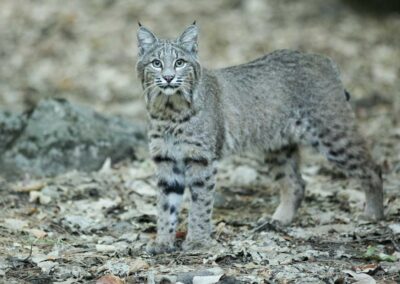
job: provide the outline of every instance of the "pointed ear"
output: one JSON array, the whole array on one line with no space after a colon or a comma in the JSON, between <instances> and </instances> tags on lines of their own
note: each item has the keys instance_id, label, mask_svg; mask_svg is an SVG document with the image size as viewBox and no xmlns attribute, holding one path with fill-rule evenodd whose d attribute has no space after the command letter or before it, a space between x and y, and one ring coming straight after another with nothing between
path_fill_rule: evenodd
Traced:
<instances>
[{"instance_id":1,"label":"pointed ear","mask_svg":"<svg viewBox=\"0 0 400 284\"><path fill-rule=\"evenodd\" d=\"M151 31L144 27L139 23L139 28L137 32L137 36L139 52L139 55L143 55L153 44L157 42L158 39L157 38Z\"/></svg>"},{"instance_id":2,"label":"pointed ear","mask_svg":"<svg viewBox=\"0 0 400 284\"><path fill-rule=\"evenodd\" d=\"M196 53L197 53L198 43L198 28L195 22L187 28L178 39L182 46L189 51Z\"/></svg>"}]
</instances>

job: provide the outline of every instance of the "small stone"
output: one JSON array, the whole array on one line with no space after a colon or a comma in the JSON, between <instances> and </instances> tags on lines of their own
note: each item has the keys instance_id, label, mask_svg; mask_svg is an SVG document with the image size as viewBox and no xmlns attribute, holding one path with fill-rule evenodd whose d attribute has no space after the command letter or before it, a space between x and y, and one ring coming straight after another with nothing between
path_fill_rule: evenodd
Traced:
<instances>
[{"instance_id":1,"label":"small stone","mask_svg":"<svg viewBox=\"0 0 400 284\"><path fill-rule=\"evenodd\" d=\"M42 263L40 262L44 262L48 260L48 256L44 254L37 254L33 255L31 259L33 260L31 261L37 264Z\"/></svg>"},{"instance_id":2,"label":"small stone","mask_svg":"<svg viewBox=\"0 0 400 284\"><path fill-rule=\"evenodd\" d=\"M37 263L37 266L41 268L42 272L48 274L55 268L59 265L57 262L49 261L44 261Z\"/></svg>"},{"instance_id":3,"label":"small stone","mask_svg":"<svg viewBox=\"0 0 400 284\"><path fill-rule=\"evenodd\" d=\"M119 237L119 240L123 240L131 243L136 241L138 238L138 234L136 233L125 233Z\"/></svg>"},{"instance_id":4,"label":"small stone","mask_svg":"<svg viewBox=\"0 0 400 284\"><path fill-rule=\"evenodd\" d=\"M203 276L195 276L192 283L195 284L213 284L218 282L223 275L221 273L221 275Z\"/></svg>"},{"instance_id":5,"label":"small stone","mask_svg":"<svg viewBox=\"0 0 400 284\"><path fill-rule=\"evenodd\" d=\"M97 244L96 247L96 251L101 252L114 252L118 249L113 245L109 245Z\"/></svg>"},{"instance_id":6,"label":"small stone","mask_svg":"<svg viewBox=\"0 0 400 284\"><path fill-rule=\"evenodd\" d=\"M217 283L218 281L222 276L224 274L222 269L218 267L203 270L186 272L177 274L177 279L175 280L183 283L205 283L203 284L210 283ZM215 282L210 282L210 281L214 281ZM196 278L196 282L195 281Z\"/></svg>"},{"instance_id":7,"label":"small stone","mask_svg":"<svg viewBox=\"0 0 400 284\"><path fill-rule=\"evenodd\" d=\"M146 270L150 267L148 263L142 259L139 258L132 261L129 265L129 273L132 273L144 270Z\"/></svg>"},{"instance_id":8,"label":"small stone","mask_svg":"<svg viewBox=\"0 0 400 284\"><path fill-rule=\"evenodd\" d=\"M31 191L29 201L32 202L39 202L41 204L49 204L51 201L52 200L50 196L46 195L45 195L41 192L35 191Z\"/></svg>"},{"instance_id":9,"label":"small stone","mask_svg":"<svg viewBox=\"0 0 400 284\"><path fill-rule=\"evenodd\" d=\"M115 238L111 236L102 236L104 237L100 237L98 240L98 244L110 245L111 244L115 242Z\"/></svg>"},{"instance_id":10,"label":"small stone","mask_svg":"<svg viewBox=\"0 0 400 284\"><path fill-rule=\"evenodd\" d=\"M396 224L391 224L390 223L389 228L392 230L393 234L397 235L400 234L400 223L394 223Z\"/></svg>"},{"instance_id":11,"label":"small stone","mask_svg":"<svg viewBox=\"0 0 400 284\"><path fill-rule=\"evenodd\" d=\"M28 222L24 220L17 219L11 218L7 218L9 219L5 219L4 222L5 227L14 231L21 231L26 227L28 226Z\"/></svg>"},{"instance_id":12,"label":"small stone","mask_svg":"<svg viewBox=\"0 0 400 284\"><path fill-rule=\"evenodd\" d=\"M79 215L66 215L62 221L61 223L72 231L75 232L89 232L94 229L98 228L98 224L97 224L96 220L93 219L85 216Z\"/></svg>"},{"instance_id":13,"label":"small stone","mask_svg":"<svg viewBox=\"0 0 400 284\"><path fill-rule=\"evenodd\" d=\"M151 186L147 183L141 180L135 180L126 184L128 190L132 190L136 193L143 196L147 196L152 197L157 195L157 190L153 187Z\"/></svg>"},{"instance_id":14,"label":"small stone","mask_svg":"<svg viewBox=\"0 0 400 284\"><path fill-rule=\"evenodd\" d=\"M114 275L124 276L128 275L130 267L127 263L118 261L110 260L106 262L105 267L106 269Z\"/></svg>"}]
</instances>

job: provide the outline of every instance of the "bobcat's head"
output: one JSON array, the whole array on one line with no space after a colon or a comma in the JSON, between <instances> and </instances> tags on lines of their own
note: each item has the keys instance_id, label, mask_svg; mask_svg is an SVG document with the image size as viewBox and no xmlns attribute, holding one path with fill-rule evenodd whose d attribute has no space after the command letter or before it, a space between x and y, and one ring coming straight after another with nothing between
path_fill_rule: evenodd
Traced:
<instances>
[{"instance_id":1,"label":"bobcat's head","mask_svg":"<svg viewBox=\"0 0 400 284\"><path fill-rule=\"evenodd\" d=\"M138 57L137 70L146 94L146 99L149 100L153 97L160 95L170 96L176 94L184 96L186 100L190 100L193 89L198 80L201 70L197 55L197 48L198 28L194 22L177 39L171 40L157 38L150 30L140 25L137 33L138 45Z\"/></svg>"}]
</instances>

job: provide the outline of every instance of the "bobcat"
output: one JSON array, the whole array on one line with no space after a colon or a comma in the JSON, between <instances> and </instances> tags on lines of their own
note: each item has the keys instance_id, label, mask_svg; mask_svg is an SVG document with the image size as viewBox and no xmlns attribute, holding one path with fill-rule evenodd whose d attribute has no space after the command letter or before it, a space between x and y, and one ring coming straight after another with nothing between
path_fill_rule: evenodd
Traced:
<instances>
[{"instance_id":1,"label":"bobcat","mask_svg":"<svg viewBox=\"0 0 400 284\"><path fill-rule=\"evenodd\" d=\"M353 112L348 101L348 95L341 82L338 68L332 60L324 56L287 50L278 50L245 64L216 70L203 69L198 60L198 27L194 22L176 40L158 39L151 31L140 25L137 33L138 43L138 54L137 71L143 86L147 109L150 119L149 144L151 156L156 165L157 184L159 188L158 206L157 239L147 247L149 253L160 253L173 251L180 204L185 188L189 188L191 199L187 236L182 248L191 249L208 243L212 229L211 221L218 160L227 154L251 150L259 151L272 166L275 180L280 182L280 203L272 218L284 224L290 224L304 196L305 184L299 171L299 145L305 144L314 147L336 166L349 176L359 179L366 194L365 215L371 219L378 220L383 218L383 196L381 172L371 158L364 141L356 129Z\"/></svg>"}]
</instances>

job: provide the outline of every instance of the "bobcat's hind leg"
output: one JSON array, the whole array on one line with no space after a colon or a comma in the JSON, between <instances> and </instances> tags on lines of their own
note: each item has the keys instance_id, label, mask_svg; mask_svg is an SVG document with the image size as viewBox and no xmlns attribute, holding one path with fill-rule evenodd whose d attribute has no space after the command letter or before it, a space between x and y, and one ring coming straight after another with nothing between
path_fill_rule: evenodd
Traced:
<instances>
[{"instance_id":1,"label":"bobcat's hind leg","mask_svg":"<svg viewBox=\"0 0 400 284\"><path fill-rule=\"evenodd\" d=\"M310 130L311 144L327 157L329 161L348 176L354 178L358 179L365 193L366 201L364 212L365 217L372 220L378 220L383 219L384 215L383 210L383 188L380 168L374 163L366 146L364 140L351 120L339 121L337 117L329 119L324 117L322 121L315 121L311 124Z\"/></svg>"},{"instance_id":2,"label":"bobcat's hind leg","mask_svg":"<svg viewBox=\"0 0 400 284\"><path fill-rule=\"evenodd\" d=\"M267 163L270 164L273 177L280 185L280 203L272 217L272 219L280 222L285 225L291 223L297 211L300 206L304 196L305 184L301 176L299 169L299 154L297 146L288 146L276 152L268 153L266 160Z\"/></svg>"}]
</instances>

